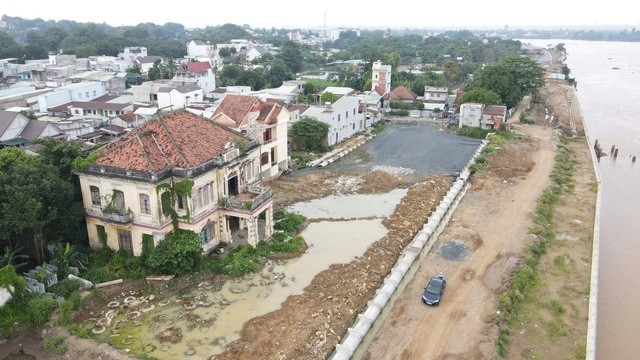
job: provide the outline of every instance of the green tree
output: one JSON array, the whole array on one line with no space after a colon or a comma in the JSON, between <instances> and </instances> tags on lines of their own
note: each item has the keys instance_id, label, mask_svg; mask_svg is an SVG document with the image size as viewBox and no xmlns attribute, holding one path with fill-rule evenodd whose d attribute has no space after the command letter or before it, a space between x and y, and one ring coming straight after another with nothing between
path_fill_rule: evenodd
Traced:
<instances>
[{"instance_id":1,"label":"green tree","mask_svg":"<svg viewBox=\"0 0 640 360\"><path fill-rule=\"evenodd\" d=\"M473 88L468 91L464 92L464 93L460 101L461 104L466 103L472 102L479 103L487 105L501 105L502 101L500 95L493 91L482 88Z\"/></svg>"},{"instance_id":2,"label":"green tree","mask_svg":"<svg viewBox=\"0 0 640 360\"><path fill-rule=\"evenodd\" d=\"M329 125L312 117L305 116L293 124L289 130L289 134L294 138L294 142L302 149L313 151L321 152L325 151L324 141L328 135Z\"/></svg>"},{"instance_id":3,"label":"green tree","mask_svg":"<svg viewBox=\"0 0 640 360\"><path fill-rule=\"evenodd\" d=\"M1 245L13 248L16 244L26 248L35 248L35 258L40 262L44 261L44 246L48 239L58 239L61 232L61 224L68 224L69 210L73 201L73 186L61 178L58 170L53 166L45 164L38 158L29 155L16 148L5 148L0 151L0 239ZM33 241L34 246L23 242L30 237Z\"/></svg>"},{"instance_id":4,"label":"green tree","mask_svg":"<svg viewBox=\"0 0 640 360\"><path fill-rule=\"evenodd\" d=\"M275 59L271 64L269 68L268 75L269 87L278 87L282 85L283 81L290 78L290 73L286 65L282 59Z\"/></svg>"},{"instance_id":5,"label":"green tree","mask_svg":"<svg viewBox=\"0 0 640 360\"><path fill-rule=\"evenodd\" d=\"M26 35L26 44L25 48L26 52L26 59L44 59L48 57L48 51L46 41L37 31L33 30L29 30Z\"/></svg>"},{"instance_id":6,"label":"green tree","mask_svg":"<svg viewBox=\"0 0 640 360\"><path fill-rule=\"evenodd\" d=\"M284 62L289 70L293 73L300 73L303 69L303 56L299 45L292 41L286 41L282 47L280 53L276 56Z\"/></svg>"},{"instance_id":7,"label":"green tree","mask_svg":"<svg viewBox=\"0 0 640 360\"><path fill-rule=\"evenodd\" d=\"M473 83L472 87L477 88L483 88L499 94L503 104L510 108L514 106L519 102L523 95L512 74L506 66L498 65L493 65L485 67Z\"/></svg>"},{"instance_id":8,"label":"green tree","mask_svg":"<svg viewBox=\"0 0 640 360\"><path fill-rule=\"evenodd\" d=\"M514 54L503 57L500 62L500 65L504 66L511 74L522 96L534 93L545 84L544 75L544 70L534 59Z\"/></svg>"},{"instance_id":9,"label":"green tree","mask_svg":"<svg viewBox=\"0 0 640 360\"><path fill-rule=\"evenodd\" d=\"M332 92L326 91L327 92L323 92L320 98L320 100L321 104L332 103L336 101L336 97Z\"/></svg>"},{"instance_id":10,"label":"green tree","mask_svg":"<svg viewBox=\"0 0 640 360\"><path fill-rule=\"evenodd\" d=\"M194 271L199 270L202 260L202 249L200 243L199 236L192 231L178 229L163 240L153 249L146 260L146 264L154 271L163 274L174 274L179 276Z\"/></svg>"},{"instance_id":11,"label":"green tree","mask_svg":"<svg viewBox=\"0 0 640 360\"><path fill-rule=\"evenodd\" d=\"M0 31L0 58L17 58L21 59L26 53L25 49L16 42L10 35L3 31Z\"/></svg>"},{"instance_id":12,"label":"green tree","mask_svg":"<svg viewBox=\"0 0 640 360\"><path fill-rule=\"evenodd\" d=\"M162 78L161 61L162 60L159 59L155 60L153 65L148 71L148 76L149 80L154 80Z\"/></svg>"}]
</instances>

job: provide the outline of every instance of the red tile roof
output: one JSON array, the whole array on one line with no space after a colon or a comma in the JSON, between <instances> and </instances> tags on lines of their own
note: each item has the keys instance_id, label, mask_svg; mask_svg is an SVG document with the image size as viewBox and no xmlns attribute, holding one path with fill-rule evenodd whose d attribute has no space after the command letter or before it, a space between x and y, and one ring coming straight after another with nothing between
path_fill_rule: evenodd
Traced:
<instances>
[{"instance_id":1,"label":"red tile roof","mask_svg":"<svg viewBox=\"0 0 640 360\"><path fill-rule=\"evenodd\" d=\"M221 103L215 111L211 119L215 119L218 114L223 114L230 118L237 126L240 126L254 106L259 100L256 96L249 96L232 94L228 94L223 99Z\"/></svg>"},{"instance_id":2,"label":"red tile roof","mask_svg":"<svg viewBox=\"0 0 640 360\"><path fill-rule=\"evenodd\" d=\"M207 72L208 69L211 69L211 66L209 62L191 62L187 63L187 69L192 72L197 73Z\"/></svg>"},{"instance_id":3,"label":"red tile roof","mask_svg":"<svg viewBox=\"0 0 640 360\"><path fill-rule=\"evenodd\" d=\"M257 112L258 116L255 119L256 122L266 124L273 124L277 123L277 118L283 108L275 102L263 101L255 96L228 94L222 101L212 116L212 120L219 122L224 122L221 114L232 120L236 127L240 127L248 124L249 114Z\"/></svg>"},{"instance_id":4,"label":"red tile roof","mask_svg":"<svg viewBox=\"0 0 640 360\"><path fill-rule=\"evenodd\" d=\"M223 153L225 144L236 139L243 139L239 133L198 116L189 112L183 111L150 121L100 150L96 165L155 173L162 171L170 167L179 168L193 168L215 158Z\"/></svg>"},{"instance_id":5,"label":"red tile roof","mask_svg":"<svg viewBox=\"0 0 640 360\"><path fill-rule=\"evenodd\" d=\"M385 88L382 86L379 85L375 87L374 91L381 96L385 94Z\"/></svg>"},{"instance_id":6,"label":"red tile roof","mask_svg":"<svg viewBox=\"0 0 640 360\"><path fill-rule=\"evenodd\" d=\"M408 89L403 86L399 86L395 88L390 92L389 100L405 101L412 101L416 99L417 95Z\"/></svg>"},{"instance_id":7,"label":"red tile roof","mask_svg":"<svg viewBox=\"0 0 640 360\"><path fill-rule=\"evenodd\" d=\"M497 116L505 116L506 111L506 107L505 106L495 105L487 105L484 110L482 114Z\"/></svg>"}]
</instances>

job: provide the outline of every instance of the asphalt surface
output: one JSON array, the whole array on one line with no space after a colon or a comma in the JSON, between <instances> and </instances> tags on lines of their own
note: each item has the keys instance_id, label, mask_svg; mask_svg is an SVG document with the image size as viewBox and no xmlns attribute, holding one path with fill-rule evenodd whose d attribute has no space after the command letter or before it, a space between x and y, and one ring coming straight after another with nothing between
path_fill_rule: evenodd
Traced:
<instances>
[{"instance_id":1,"label":"asphalt surface","mask_svg":"<svg viewBox=\"0 0 640 360\"><path fill-rule=\"evenodd\" d=\"M416 122L414 123L388 123L386 129L380 134L349 154L324 169L335 170L365 172L371 171L375 166L395 167L413 170L413 175L418 178L439 174L448 175L458 175L466 165L481 143L481 140L458 136L442 130L427 122Z\"/></svg>"}]
</instances>

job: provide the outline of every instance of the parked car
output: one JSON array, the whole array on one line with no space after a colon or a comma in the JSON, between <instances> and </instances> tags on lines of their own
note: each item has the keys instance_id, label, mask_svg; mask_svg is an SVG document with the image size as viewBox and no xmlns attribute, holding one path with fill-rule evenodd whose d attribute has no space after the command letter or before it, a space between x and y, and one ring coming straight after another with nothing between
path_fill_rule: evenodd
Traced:
<instances>
[{"instance_id":1,"label":"parked car","mask_svg":"<svg viewBox=\"0 0 640 360\"><path fill-rule=\"evenodd\" d=\"M425 304L435 306L439 305L441 299L446 287L446 280L444 279L444 275L441 273L437 276L432 277L425 288L422 296L422 300Z\"/></svg>"}]
</instances>

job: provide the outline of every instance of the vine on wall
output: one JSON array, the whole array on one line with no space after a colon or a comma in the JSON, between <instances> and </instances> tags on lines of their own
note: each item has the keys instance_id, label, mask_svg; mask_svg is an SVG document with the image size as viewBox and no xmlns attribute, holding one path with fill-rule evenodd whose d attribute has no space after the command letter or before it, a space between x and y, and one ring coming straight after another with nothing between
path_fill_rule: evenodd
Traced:
<instances>
[{"instance_id":1,"label":"vine on wall","mask_svg":"<svg viewBox=\"0 0 640 360\"><path fill-rule=\"evenodd\" d=\"M188 198L190 197L194 183L191 179L184 179L174 183L173 179L168 183L164 183L157 185L156 190L160 196L162 207L162 211L163 215L171 217L173 226L175 230L178 230L178 220L183 219L189 221L190 219L190 211L188 203ZM181 196L185 202L186 214L183 216L179 216L175 207L178 196Z\"/></svg>"}]
</instances>

